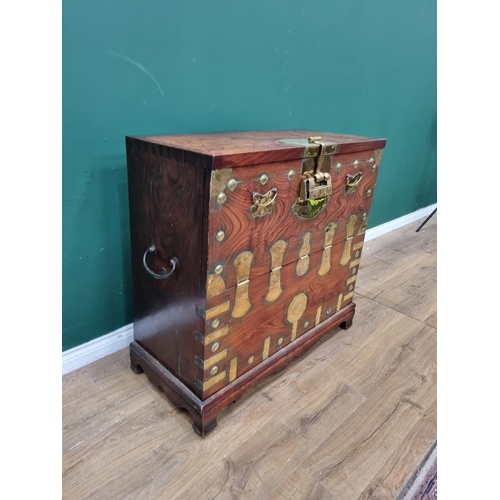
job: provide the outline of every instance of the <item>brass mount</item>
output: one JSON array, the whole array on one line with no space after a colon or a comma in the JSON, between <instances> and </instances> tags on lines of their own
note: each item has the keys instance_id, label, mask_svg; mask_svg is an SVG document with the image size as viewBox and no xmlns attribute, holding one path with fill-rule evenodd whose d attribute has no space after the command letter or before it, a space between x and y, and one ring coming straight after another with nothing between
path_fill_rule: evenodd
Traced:
<instances>
[{"instance_id":1,"label":"brass mount","mask_svg":"<svg viewBox=\"0 0 500 500\"><path fill-rule=\"evenodd\" d=\"M336 144L323 142L321 137L308 137L308 146L306 146L305 157L302 163L300 187L298 198L293 208L294 213L301 218L308 219L312 218L319 214L325 207L331 198L332 192L331 176L330 172L332 161L332 156L335 152L336 148Z\"/></svg>"}]
</instances>

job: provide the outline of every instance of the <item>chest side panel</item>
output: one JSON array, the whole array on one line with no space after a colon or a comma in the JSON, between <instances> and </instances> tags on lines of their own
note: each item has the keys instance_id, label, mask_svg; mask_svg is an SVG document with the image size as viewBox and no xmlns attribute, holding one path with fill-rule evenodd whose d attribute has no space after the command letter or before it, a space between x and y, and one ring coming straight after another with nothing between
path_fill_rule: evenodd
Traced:
<instances>
[{"instance_id":1,"label":"chest side panel","mask_svg":"<svg viewBox=\"0 0 500 500\"><path fill-rule=\"evenodd\" d=\"M127 151L133 286L134 339L194 392L200 394L193 379L200 376L200 369L193 362L194 356L203 356L203 350L194 338L194 330L203 329L203 321L196 313L196 306L205 307L204 283L206 274L206 259L201 258L206 252L206 239L201 236L206 231L207 221L203 217L204 200L208 205L207 172L196 163L202 161L198 156L170 150L137 140L128 138ZM174 272L166 279L156 279L146 269L144 263L153 272L161 276L162 267L168 272L173 268L170 260L174 256L178 261ZM152 245L156 246L156 252L146 252Z\"/></svg>"}]
</instances>

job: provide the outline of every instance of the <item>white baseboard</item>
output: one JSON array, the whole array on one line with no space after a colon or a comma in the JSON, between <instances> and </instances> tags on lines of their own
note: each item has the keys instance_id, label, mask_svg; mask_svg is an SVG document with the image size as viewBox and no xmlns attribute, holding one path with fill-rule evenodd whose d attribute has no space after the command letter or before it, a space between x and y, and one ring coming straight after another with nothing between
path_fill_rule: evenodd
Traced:
<instances>
[{"instance_id":1,"label":"white baseboard","mask_svg":"<svg viewBox=\"0 0 500 500\"><path fill-rule=\"evenodd\" d=\"M93 362L103 357L113 353L121 349L128 347L133 340L133 322L115 331L73 348L62 352L62 373L63 375Z\"/></svg>"},{"instance_id":2,"label":"white baseboard","mask_svg":"<svg viewBox=\"0 0 500 500\"><path fill-rule=\"evenodd\" d=\"M418 210L414 212L388 222L375 227L366 231L365 242L369 241L388 232L392 231L429 215L430 215L437 206L437 204L434 204L427 207Z\"/></svg>"},{"instance_id":3,"label":"white baseboard","mask_svg":"<svg viewBox=\"0 0 500 500\"><path fill-rule=\"evenodd\" d=\"M133 322L115 331L95 339L89 342L63 352L62 355L62 371L63 375L126 347L133 341ZM371 240L377 237L427 216L437 207L437 203L411 213L373 228L366 231L365 241Z\"/></svg>"}]
</instances>

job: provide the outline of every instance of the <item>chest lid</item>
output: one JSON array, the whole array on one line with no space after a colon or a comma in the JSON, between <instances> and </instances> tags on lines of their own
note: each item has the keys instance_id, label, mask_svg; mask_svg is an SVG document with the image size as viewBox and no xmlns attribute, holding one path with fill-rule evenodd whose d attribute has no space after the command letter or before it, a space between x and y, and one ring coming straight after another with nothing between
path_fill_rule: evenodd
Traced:
<instances>
[{"instance_id":1,"label":"chest lid","mask_svg":"<svg viewBox=\"0 0 500 500\"><path fill-rule=\"evenodd\" d=\"M323 155L331 155L360 152L364 151L384 148L387 140L383 139L308 130L273 130L271 131L251 131L198 134L158 135L136 137L134 138L169 148L184 150L206 156L209 161L204 162L205 167L213 170L231 167L238 167L308 158L313 158ZM317 139L312 141L308 138Z\"/></svg>"}]
</instances>

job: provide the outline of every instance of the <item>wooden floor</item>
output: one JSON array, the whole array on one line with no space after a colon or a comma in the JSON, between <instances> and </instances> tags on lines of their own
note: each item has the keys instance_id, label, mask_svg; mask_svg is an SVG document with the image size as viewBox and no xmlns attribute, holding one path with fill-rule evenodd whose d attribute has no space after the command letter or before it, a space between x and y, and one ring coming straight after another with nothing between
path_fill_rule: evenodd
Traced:
<instances>
[{"instance_id":1,"label":"wooden floor","mask_svg":"<svg viewBox=\"0 0 500 500\"><path fill-rule=\"evenodd\" d=\"M366 243L361 262L355 300L357 307L353 325L348 331L337 329L330 333L313 349L282 372L263 382L219 415L218 428L203 439L193 432L189 415L173 407L161 392L151 385L144 374L136 376L130 369L127 349L120 351L63 377L63 499L167 499L171 500L236 499L333 499L338 500L395 499L436 440L436 236L437 218L436 214L419 233L414 232L421 220Z\"/></svg>"}]
</instances>

